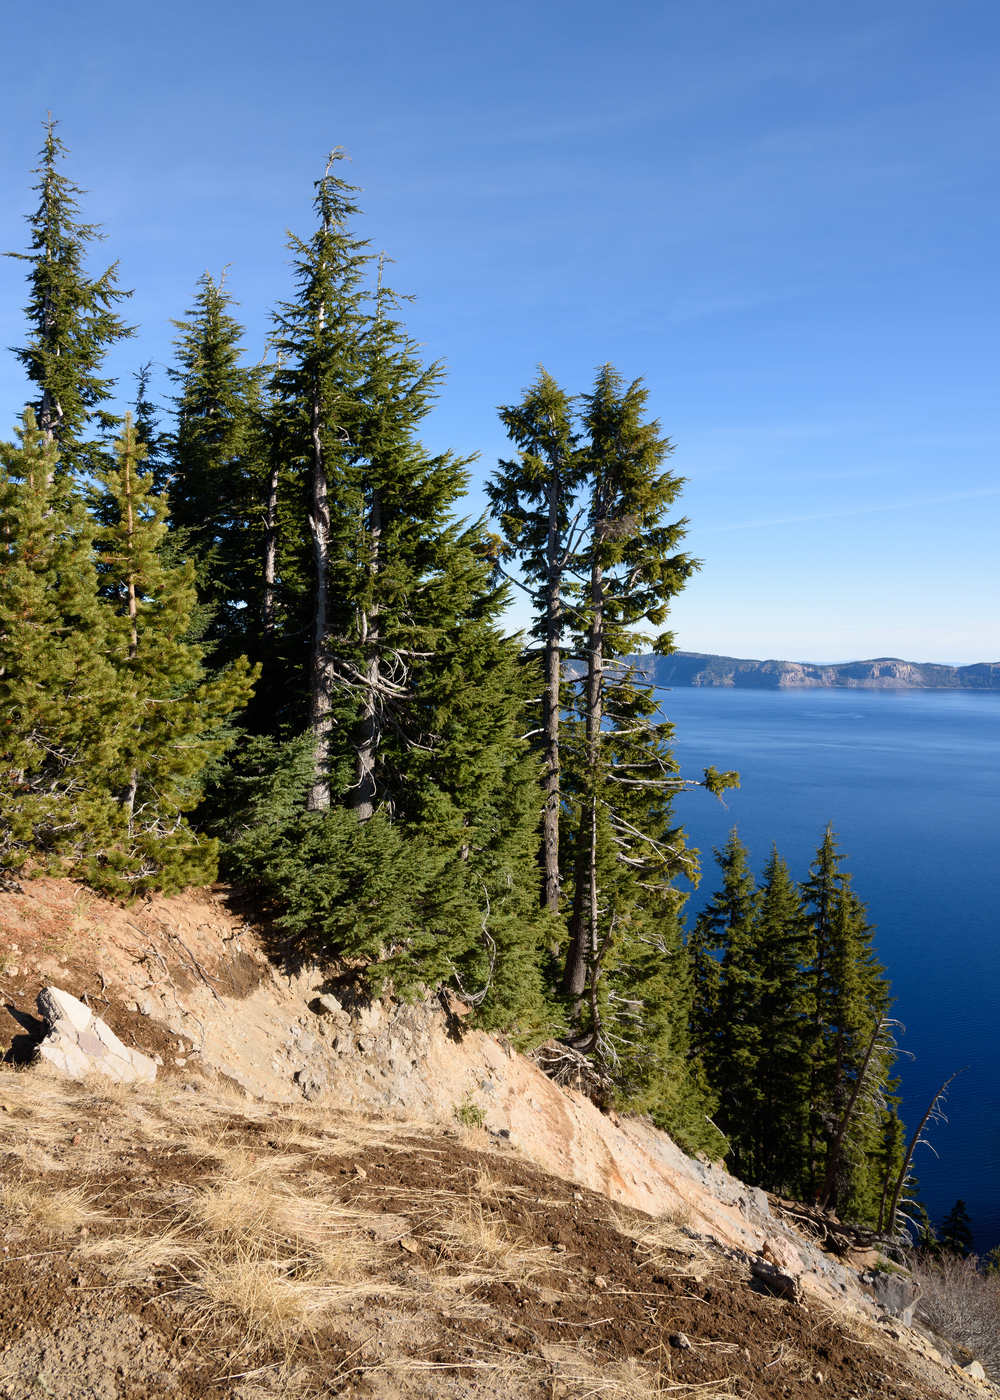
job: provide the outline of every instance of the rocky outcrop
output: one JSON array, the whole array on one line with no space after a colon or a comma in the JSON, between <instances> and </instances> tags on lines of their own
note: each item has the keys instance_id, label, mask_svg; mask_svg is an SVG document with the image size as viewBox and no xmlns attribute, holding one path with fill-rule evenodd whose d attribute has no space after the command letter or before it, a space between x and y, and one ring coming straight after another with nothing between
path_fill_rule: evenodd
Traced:
<instances>
[{"instance_id":1,"label":"rocky outcrop","mask_svg":"<svg viewBox=\"0 0 1000 1400\"><path fill-rule=\"evenodd\" d=\"M125 1046L102 1020L94 1016L84 1003L61 989L49 986L39 993L37 1001L39 1011L49 1027L49 1032L38 1048L38 1057L72 1079L81 1079L90 1073L98 1073L118 1082L131 1083L142 1081L152 1082L156 1076L156 1062L140 1052Z\"/></svg>"}]
</instances>

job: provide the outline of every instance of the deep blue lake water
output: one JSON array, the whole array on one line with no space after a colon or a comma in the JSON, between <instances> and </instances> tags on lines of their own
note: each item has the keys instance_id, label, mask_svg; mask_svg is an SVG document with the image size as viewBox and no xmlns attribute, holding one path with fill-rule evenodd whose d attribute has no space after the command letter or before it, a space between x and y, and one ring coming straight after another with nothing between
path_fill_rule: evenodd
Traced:
<instances>
[{"instance_id":1,"label":"deep blue lake water","mask_svg":"<svg viewBox=\"0 0 1000 1400\"><path fill-rule=\"evenodd\" d=\"M878 929L876 942L897 999L894 1013L907 1028L899 1043L916 1058L900 1058L904 1119L911 1132L940 1083L957 1068L970 1066L948 1093L947 1120L930 1132L938 1158L926 1146L918 1148L914 1164L923 1198L936 1225L959 1197L966 1200L979 1253L1000 1242L1000 692L817 690L759 691L712 687L659 691L664 714L677 725L676 751L685 775L698 778L706 765L741 771L741 789L726 794L726 808L701 789L677 800L690 843L702 851L703 879L687 907L692 917L718 886L712 852L735 824L760 871L774 841L798 880L804 878L826 824L832 820L858 892Z\"/></svg>"}]
</instances>

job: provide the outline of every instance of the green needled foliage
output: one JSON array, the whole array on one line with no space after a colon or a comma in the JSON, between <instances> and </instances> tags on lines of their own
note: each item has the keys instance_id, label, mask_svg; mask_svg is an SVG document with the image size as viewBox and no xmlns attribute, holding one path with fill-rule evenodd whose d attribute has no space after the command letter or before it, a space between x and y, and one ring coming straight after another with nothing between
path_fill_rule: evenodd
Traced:
<instances>
[{"instance_id":1,"label":"green needled foliage","mask_svg":"<svg viewBox=\"0 0 1000 1400\"><path fill-rule=\"evenodd\" d=\"M605 666L649 640L639 627L662 628L670 601L698 565L689 556L675 552L685 532L686 521L663 524L663 515L680 491L682 480L661 469L672 449L656 421L642 421L649 394L638 380L628 385L611 365L599 369L593 392L583 397L583 427L590 441L584 452L587 471L584 536L574 555L574 569L580 581L580 598L574 628L577 652L585 672L571 706L580 714L584 732L583 752L577 764L579 797L576 806L576 862L573 875L574 892L563 986L568 996L581 998L588 978L588 942L592 960L596 947L596 907L600 896L594 862L600 805L618 800L606 797ZM650 771L641 776L645 784L664 782L669 789L678 784L668 776ZM669 634L658 635L658 650L670 650ZM654 763L657 739L651 731Z\"/></svg>"},{"instance_id":2,"label":"green needled foliage","mask_svg":"<svg viewBox=\"0 0 1000 1400\"><path fill-rule=\"evenodd\" d=\"M195 833L185 818L200 802L205 768L224 753L232 739L224 727L227 717L247 704L255 677L243 657L213 679L204 679L203 648L188 639L196 601L193 563L168 566L162 556L166 533L167 500L153 490L152 474L142 468L146 453L129 414L115 448L115 464L98 470L92 508L99 523L100 585L109 619L110 657L131 703L131 722L120 738L116 765L106 776L117 789L125 827L118 845L91 858L88 879L98 887L132 895L153 888L172 890L214 879L218 843Z\"/></svg>"},{"instance_id":3,"label":"green needled foliage","mask_svg":"<svg viewBox=\"0 0 1000 1400\"><path fill-rule=\"evenodd\" d=\"M99 601L93 551L93 527L66 477L58 473L56 447L37 426L28 409L18 444L0 444L0 748L0 862L9 869L37 860L55 871L72 872L92 853L112 849L121 827L120 803L108 786L108 775L120 770L122 747L135 720L134 702L110 656L112 619Z\"/></svg>"},{"instance_id":4,"label":"green needled foliage","mask_svg":"<svg viewBox=\"0 0 1000 1400\"><path fill-rule=\"evenodd\" d=\"M743 1180L835 1207L841 1215L876 1225L884 1211L884 1185L895 1180L902 1158L902 1129L896 1116L892 1068L895 1057L888 985L872 950L873 931L843 869L832 832L828 828L808 880L799 888L775 849L758 884L754 880L747 851L734 830L717 859L723 875L722 888L698 918L689 942L696 987L692 1021L692 1037L710 1086L719 1094L718 1124L729 1140L729 1165Z\"/></svg>"},{"instance_id":5,"label":"green needled foliage","mask_svg":"<svg viewBox=\"0 0 1000 1400\"><path fill-rule=\"evenodd\" d=\"M357 191L333 173L344 152L332 152L324 175L316 184L315 209L319 225L309 241L289 235L298 292L296 300L281 303L274 315L273 347L279 363L271 381L278 451L289 466L301 528L296 536L311 544L311 560L302 548L297 549L293 570L311 596L309 613L308 726L314 742L314 777L306 798L310 811L329 809L336 781L331 754L332 732L350 712L339 707L329 642L335 627L333 612L339 598L332 585L331 569L341 562L334 531L344 532L343 513L362 508L350 486L349 471L354 452L364 372L360 348L370 321L365 305L368 292L365 282L371 260L367 242L354 236L347 225L360 212L351 198Z\"/></svg>"},{"instance_id":6,"label":"green needled foliage","mask_svg":"<svg viewBox=\"0 0 1000 1400\"><path fill-rule=\"evenodd\" d=\"M254 791L233 784L230 866L279 899L283 926L320 951L370 962L369 980L406 992L448 981L476 1007L478 1020L529 1038L550 1028L539 949L554 937L531 894L538 822L535 760L521 733L528 685L537 684L498 625L507 597L492 581L484 530L454 520L455 505L467 486L467 463L449 453L430 455L417 437L442 379L439 365L425 366L397 316L399 300L383 283L384 259L375 268L364 243L351 232L353 190L333 175L335 155L316 191L319 228L311 241L294 240L299 298L278 309L270 439L278 470L276 519L300 522L277 546L274 631L311 607L308 742L301 747L248 742L244 754L258 769ZM275 772L295 773L295 803L273 802ZM291 548L306 536L310 550Z\"/></svg>"},{"instance_id":7,"label":"green needled foliage","mask_svg":"<svg viewBox=\"0 0 1000 1400\"><path fill-rule=\"evenodd\" d=\"M30 252L7 254L28 263L29 300L25 310L29 325L28 343L15 351L38 395L31 405L43 437L54 439L59 451L58 471L84 475L99 462L103 444L87 434L96 426L100 435L122 421L103 407L111 399L115 381L100 375L105 355L114 344L134 334L115 310L118 301L132 294L116 289L117 262L95 279L84 270L87 245L103 238L99 226L80 222L77 197L84 193L61 173L58 165L67 152L55 131L57 123L49 117L38 175L39 208L28 218L31 234Z\"/></svg>"},{"instance_id":8,"label":"green needled foliage","mask_svg":"<svg viewBox=\"0 0 1000 1400\"><path fill-rule=\"evenodd\" d=\"M575 547L579 543L581 511L574 512L575 496L585 480L573 418L573 400L542 367L536 382L525 390L520 404L500 407L499 414L518 452L516 460L502 461L486 490L503 534L497 553L497 569L503 573L502 559L517 558L528 584L537 615L531 632L543 645L541 720L544 792L541 903L555 915L560 906L559 799L562 651L569 597L577 590L567 576L575 560Z\"/></svg>"},{"instance_id":9,"label":"green needled foliage","mask_svg":"<svg viewBox=\"0 0 1000 1400\"><path fill-rule=\"evenodd\" d=\"M167 372L180 390L174 401L178 425L169 443L170 530L177 532L177 548L194 560L199 602L209 615L203 638L212 646L215 662L225 665L241 654L261 655L264 521L258 505L263 496L268 461L261 423L262 369L242 365L242 327L229 312L233 304L222 279L217 282L206 272L199 280L193 304L185 319L174 320L176 360Z\"/></svg>"}]
</instances>

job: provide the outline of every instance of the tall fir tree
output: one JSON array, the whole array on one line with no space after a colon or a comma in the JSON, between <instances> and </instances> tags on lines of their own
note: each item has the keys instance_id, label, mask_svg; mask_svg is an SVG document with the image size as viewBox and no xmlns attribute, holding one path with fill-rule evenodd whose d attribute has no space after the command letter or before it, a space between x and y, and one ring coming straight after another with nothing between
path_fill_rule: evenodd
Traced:
<instances>
[{"instance_id":1,"label":"tall fir tree","mask_svg":"<svg viewBox=\"0 0 1000 1400\"><path fill-rule=\"evenodd\" d=\"M472 1000L481 1023L541 1027L546 1020L538 947L545 923L530 890L538 820L535 760L520 731L529 673L499 627L506 595L491 582L485 530L455 521L454 508L468 481L467 464L448 453L430 455L417 437L441 381L440 366L424 365L398 317L399 300L383 283L384 259L376 272L365 244L348 227L357 211L332 162L317 187L318 231L308 243L296 239L298 299L278 308L271 436L278 502L307 525L311 551L275 568L311 591L310 711L303 744L293 742L278 763L297 783L294 803L277 802L264 773L249 798L232 855L235 868L281 893L285 926L331 953L367 962L370 981L403 989L448 981ZM281 540L277 553L283 562L294 544Z\"/></svg>"},{"instance_id":2,"label":"tall fir tree","mask_svg":"<svg viewBox=\"0 0 1000 1400\"><path fill-rule=\"evenodd\" d=\"M88 863L91 884L130 895L154 888L169 890L212 881L217 868L217 841L195 833L186 817L201 800L205 769L229 747L226 719L247 704L255 677L244 657L210 680L204 675L204 648L188 637L196 600L194 564L170 565L164 561L167 503L153 488L152 473L143 469L146 452L129 414L115 446L114 464L98 469L92 495L98 531L100 589L110 618L109 651L121 687L131 698L131 722L119 742L116 764L107 773L107 782L117 794L123 816L121 837L115 846L96 853Z\"/></svg>"},{"instance_id":3,"label":"tall fir tree","mask_svg":"<svg viewBox=\"0 0 1000 1400\"><path fill-rule=\"evenodd\" d=\"M771 1189L793 1191L798 1187L807 1131L808 1054L810 1030L802 974L808 953L808 936L799 890L792 880L787 865L774 848L764 871L753 937L757 1004L746 1009L755 1039L753 1064L744 1067L746 1107L752 1110L746 1125L746 1178L755 1184L767 1183Z\"/></svg>"},{"instance_id":4,"label":"tall fir tree","mask_svg":"<svg viewBox=\"0 0 1000 1400\"><path fill-rule=\"evenodd\" d=\"M263 367L247 367L243 362L242 327L230 312L234 304L221 277L217 283L207 271L199 280L192 307L185 318L174 320L176 360L167 372L179 390L175 399L176 429L169 444L170 529L176 533L178 549L194 560L199 601L207 614L204 634L219 664L226 665L242 653L260 658L262 637L264 524L262 517L268 461L261 419Z\"/></svg>"},{"instance_id":5,"label":"tall fir tree","mask_svg":"<svg viewBox=\"0 0 1000 1400\"><path fill-rule=\"evenodd\" d=\"M122 299L132 294L117 289L117 262L96 277L89 276L85 266L88 245L103 238L100 226L80 221L78 197L84 193L59 170L67 150L56 133L57 123L49 116L38 174L39 207L28 218L31 234L30 252L7 254L27 263L30 294L25 310L29 328L27 343L14 351L37 394L30 404L39 430L58 447L58 470L78 475L86 474L99 462L103 449L102 437L121 421L105 407L112 397L114 381L101 373L107 350L134 333L116 309Z\"/></svg>"},{"instance_id":6,"label":"tall fir tree","mask_svg":"<svg viewBox=\"0 0 1000 1400\"><path fill-rule=\"evenodd\" d=\"M368 243L352 234L348 223L360 212L352 198L356 190L333 173L344 152L332 152L323 177L316 183L314 206L319 225L309 241L290 235L298 293L296 300L281 303L275 312L273 344L279 363L271 381L283 450L296 466L312 555L311 654L309 664L309 730L313 740L314 777L308 793L309 810L328 810L337 776L331 771L331 741L338 721L336 679L329 643L335 624L332 611L338 600L332 589L331 568L341 542L334 539L333 505L346 507L346 467L353 452L364 369L359 348L369 324L367 276L371 260Z\"/></svg>"},{"instance_id":7,"label":"tall fir tree","mask_svg":"<svg viewBox=\"0 0 1000 1400\"><path fill-rule=\"evenodd\" d=\"M570 397L541 366L537 380L525 390L519 404L502 406L498 412L517 451L516 460L502 460L487 489L493 512L500 524L504 543L503 554L517 559L528 582L536 613L532 633L542 646L542 688L539 745L543 753L542 904L554 914L559 913L561 876L559 854L560 796L560 747L562 659L566 622L568 574L575 561L582 511L573 510L583 474Z\"/></svg>"},{"instance_id":8,"label":"tall fir tree","mask_svg":"<svg viewBox=\"0 0 1000 1400\"><path fill-rule=\"evenodd\" d=\"M99 600L92 525L67 476L58 473L55 442L37 426L29 409L17 444L0 443L0 746L0 863L15 869L34 859L53 869L76 874L92 852L112 849L121 831L121 807L107 777L121 769L123 747L136 718L133 697L111 658L110 616Z\"/></svg>"},{"instance_id":9,"label":"tall fir tree","mask_svg":"<svg viewBox=\"0 0 1000 1400\"><path fill-rule=\"evenodd\" d=\"M665 524L662 516L680 491L683 480L661 469L672 448L656 421L642 420L649 394L638 379L627 386L613 365L600 368L592 393L583 396L582 425L589 441L584 454L588 476L585 536L573 562L582 583L580 606L575 630L578 653L586 669L575 702L583 722L582 783L577 801L576 863L573 876L574 893L563 982L566 995L581 999L587 982L588 939L593 946L596 838L603 776L605 665L633 651L646 637L639 627L663 628L670 601L698 566L694 559L676 550L685 533L686 520ZM670 650L670 633L658 630L656 650Z\"/></svg>"},{"instance_id":10,"label":"tall fir tree","mask_svg":"<svg viewBox=\"0 0 1000 1400\"><path fill-rule=\"evenodd\" d=\"M716 1122L730 1144L730 1157L734 1171L752 1156L746 1129L756 1091L754 1068L759 1046L759 1034L754 1022L760 990L760 972L756 958L756 927L762 897L750 867L749 853L734 827L724 847L714 853L722 875L722 884L696 920L692 940L701 957L717 960L715 977L703 973L698 985L699 996L693 1007L693 1038L708 1080L720 1099Z\"/></svg>"}]
</instances>

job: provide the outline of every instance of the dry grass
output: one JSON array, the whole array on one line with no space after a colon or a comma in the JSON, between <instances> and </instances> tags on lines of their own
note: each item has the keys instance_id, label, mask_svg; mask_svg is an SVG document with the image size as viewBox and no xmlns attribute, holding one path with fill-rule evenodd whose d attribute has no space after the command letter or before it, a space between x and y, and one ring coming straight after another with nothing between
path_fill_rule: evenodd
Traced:
<instances>
[{"instance_id":1,"label":"dry grass","mask_svg":"<svg viewBox=\"0 0 1000 1400\"><path fill-rule=\"evenodd\" d=\"M629 1212L620 1208L610 1214L609 1221L617 1231L634 1243L639 1258L652 1269L699 1281L716 1272L717 1260L704 1246L683 1232L683 1226L675 1213L652 1219L637 1212Z\"/></svg>"},{"instance_id":2,"label":"dry grass","mask_svg":"<svg viewBox=\"0 0 1000 1400\"><path fill-rule=\"evenodd\" d=\"M0 1188L0 1213L14 1219L21 1217L48 1231L64 1231L91 1225L107 1220L106 1213L92 1208L95 1197L87 1194L87 1188L82 1185L68 1189L52 1190L36 1182L24 1181L8 1184Z\"/></svg>"},{"instance_id":3,"label":"dry grass","mask_svg":"<svg viewBox=\"0 0 1000 1400\"><path fill-rule=\"evenodd\" d=\"M533 1245L522 1236L508 1229L503 1216L471 1190L465 1197L455 1196L450 1216L433 1229L432 1234L449 1246L471 1257L469 1261L475 1269L494 1274L499 1273L518 1281L526 1281L541 1272L554 1270L554 1259L551 1251Z\"/></svg>"}]
</instances>

